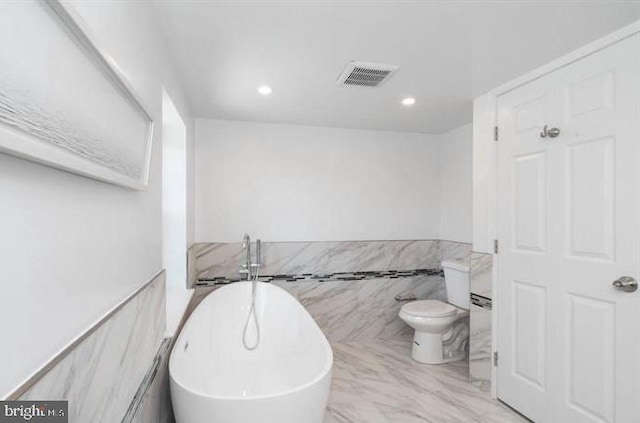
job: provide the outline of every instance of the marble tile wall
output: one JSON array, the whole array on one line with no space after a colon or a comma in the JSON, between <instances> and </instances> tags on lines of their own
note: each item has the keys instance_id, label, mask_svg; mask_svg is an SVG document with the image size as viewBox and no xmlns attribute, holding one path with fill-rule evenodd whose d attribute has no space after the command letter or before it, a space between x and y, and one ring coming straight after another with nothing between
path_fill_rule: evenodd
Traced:
<instances>
[{"instance_id":1,"label":"marble tile wall","mask_svg":"<svg viewBox=\"0 0 640 423\"><path fill-rule=\"evenodd\" d=\"M492 350L491 330L492 322L492 314L491 310L477 306L471 304L470 313L470 330L469 353L469 371L470 383L485 392L491 392L491 382L492 362L491 358Z\"/></svg>"},{"instance_id":2,"label":"marble tile wall","mask_svg":"<svg viewBox=\"0 0 640 423\"><path fill-rule=\"evenodd\" d=\"M492 277L493 255L491 254L472 252L470 256L470 273L471 271L470 279L470 291L475 294L491 299L492 297Z\"/></svg>"},{"instance_id":3,"label":"marble tile wall","mask_svg":"<svg viewBox=\"0 0 640 423\"><path fill-rule=\"evenodd\" d=\"M165 285L163 271L133 298L91 333L66 355L40 379L17 399L24 400L69 400L69 423L102 422L108 423L119 422L123 418L151 363L162 341L165 328Z\"/></svg>"},{"instance_id":4,"label":"marble tile wall","mask_svg":"<svg viewBox=\"0 0 640 423\"><path fill-rule=\"evenodd\" d=\"M262 242L262 267L259 272L264 275L335 273L340 272L422 269L434 269L439 267L438 241L430 240L415 240L409 241L299 242ZM241 265L246 258L241 243L201 243L193 246L190 250L192 273L189 280L212 279L216 277L237 277Z\"/></svg>"},{"instance_id":5,"label":"marble tile wall","mask_svg":"<svg viewBox=\"0 0 640 423\"><path fill-rule=\"evenodd\" d=\"M383 277L359 281L334 280L297 282L273 280L272 282L292 293L309 311L332 343L346 340L396 336L399 332L410 330L397 316L402 303L396 301L394 297L399 294L414 293L417 299L433 299L446 300L446 290L443 278L437 275L419 275L395 278ZM359 272L420 269L439 269L441 260L462 259L468 263L471 245L466 243L432 240L416 240L412 241L302 242L262 243L262 275L324 275L336 272ZM202 281L218 278L237 278L239 269L245 258L245 252L240 243L206 243L194 245L190 250L192 277ZM187 312L191 311L213 289L198 287Z\"/></svg>"},{"instance_id":6,"label":"marble tile wall","mask_svg":"<svg viewBox=\"0 0 640 423\"><path fill-rule=\"evenodd\" d=\"M472 252L470 262L472 303L470 307L470 354L469 371L471 384L486 392L491 390L492 355L491 340L492 323L491 296L491 287L493 256L489 254Z\"/></svg>"},{"instance_id":7,"label":"marble tile wall","mask_svg":"<svg viewBox=\"0 0 640 423\"><path fill-rule=\"evenodd\" d=\"M436 275L423 275L394 279L381 279L357 281L296 282L277 281L272 283L288 291L307 309L330 342L339 342L355 340L361 341L377 338L395 338L410 335L411 329L398 316L399 311L404 302L394 300L397 295L404 296L412 294L418 299L431 299L446 300L446 291L443 277ZM186 312L188 316L206 296L223 285L205 288L197 287Z\"/></svg>"},{"instance_id":8,"label":"marble tile wall","mask_svg":"<svg viewBox=\"0 0 640 423\"><path fill-rule=\"evenodd\" d=\"M426 275L437 275L441 274L441 270L437 269L415 269L413 270L396 270L374 271L364 271L329 273L317 273L267 275L259 274L258 280L264 282L304 282L302 281L313 282L342 281L382 279L395 279L407 277ZM199 280L194 283L193 287L198 287L225 284L246 279L243 277L216 277L213 279Z\"/></svg>"},{"instance_id":9,"label":"marble tile wall","mask_svg":"<svg viewBox=\"0 0 640 423\"><path fill-rule=\"evenodd\" d=\"M143 384L141 387L142 392L138 392L139 398L134 399L129 415L124 418L121 423L171 423L175 422L170 394L170 379L168 365L171 350L176 338L166 338L159 350L156 356L157 361L156 366L151 368L148 376L150 379L147 384Z\"/></svg>"},{"instance_id":10,"label":"marble tile wall","mask_svg":"<svg viewBox=\"0 0 640 423\"><path fill-rule=\"evenodd\" d=\"M456 242L454 241L440 240L438 243L438 263L447 260L463 260L468 266L470 259L472 245L469 243Z\"/></svg>"},{"instance_id":11,"label":"marble tile wall","mask_svg":"<svg viewBox=\"0 0 640 423\"><path fill-rule=\"evenodd\" d=\"M276 282L275 284L288 291L301 302L313 317L330 342L342 342L361 341L377 338L393 338L411 333L411 329L398 316L399 311L404 302L396 301L394 297L413 294L418 299L429 299L446 300L446 292L443 278L439 276L419 276L396 279L385 279L361 281L312 283L298 282Z\"/></svg>"}]
</instances>

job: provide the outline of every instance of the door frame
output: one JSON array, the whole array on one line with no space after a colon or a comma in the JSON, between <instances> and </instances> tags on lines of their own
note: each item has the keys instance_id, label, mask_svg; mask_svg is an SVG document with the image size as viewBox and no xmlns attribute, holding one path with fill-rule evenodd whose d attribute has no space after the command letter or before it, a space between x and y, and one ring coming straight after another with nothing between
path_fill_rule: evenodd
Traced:
<instances>
[{"instance_id":1,"label":"door frame","mask_svg":"<svg viewBox=\"0 0 640 423\"><path fill-rule=\"evenodd\" d=\"M500 294L498 290L498 278L499 272L496 255L493 250L494 240L497 240L498 212L497 207L498 195L497 191L498 177L497 169L498 159L498 143L494 140L495 130L498 126L497 105L500 96L573 63L585 57L600 51L622 40L632 36L640 32L640 19L616 31L571 52L566 55L495 88L474 100L473 130L474 168L478 165L484 170L481 181L475 181L476 175L474 170L474 196L479 195L489 199L486 202L488 209L481 212L474 210L474 225L484 225L487 231L478 231L474 228L473 250L479 252L493 253L492 292L492 359L497 350L498 334L498 298ZM491 396L497 400L497 370L494 362L492 366L491 385ZM640 228L638 228L637 238L640 243Z\"/></svg>"}]
</instances>

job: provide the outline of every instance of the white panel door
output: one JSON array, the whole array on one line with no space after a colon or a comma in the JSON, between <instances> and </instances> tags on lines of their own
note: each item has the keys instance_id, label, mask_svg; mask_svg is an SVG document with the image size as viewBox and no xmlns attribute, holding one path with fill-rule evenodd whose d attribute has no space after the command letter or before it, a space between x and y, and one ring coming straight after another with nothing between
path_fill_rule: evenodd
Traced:
<instances>
[{"instance_id":1,"label":"white panel door","mask_svg":"<svg viewBox=\"0 0 640 423\"><path fill-rule=\"evenodd\" d=\"M612 286L613 281L625 275L640 280L640 106L640 38L637 34L499 97L497 107L500 140L498 144L498 283L499 291L498 324L498 397L538 423L640 423L640 292L625 292ZM545 125L561 130L557 137L540 136Z\"/></svg>"}]
</instances>

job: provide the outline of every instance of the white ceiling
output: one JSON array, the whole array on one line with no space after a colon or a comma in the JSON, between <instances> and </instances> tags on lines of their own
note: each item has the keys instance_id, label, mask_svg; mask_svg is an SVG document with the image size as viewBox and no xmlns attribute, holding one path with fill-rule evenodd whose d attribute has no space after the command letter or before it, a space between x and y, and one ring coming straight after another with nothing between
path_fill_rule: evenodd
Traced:
<instances>
[{"instance_id":1,"label":"white ceiling","mask_svg":"<svg viewBox=\"0 0 640 423\"><path fill-rule=\"evenodd\" d=\"M519 1L515 0L417 1L158 1L157 4L167 42L195 116L208 118L431 133L441 133L471 121L473 97L640 18L640 0L616 1ZM382 87L375 89L336 86L335 80L351 59L400 65L400 70ZM257 94L256 87L269 84L275 91L268 97ZM417 101L410 109L401 105L400 100L406 96L416 97Z\"/></svg>"}]
</instances>

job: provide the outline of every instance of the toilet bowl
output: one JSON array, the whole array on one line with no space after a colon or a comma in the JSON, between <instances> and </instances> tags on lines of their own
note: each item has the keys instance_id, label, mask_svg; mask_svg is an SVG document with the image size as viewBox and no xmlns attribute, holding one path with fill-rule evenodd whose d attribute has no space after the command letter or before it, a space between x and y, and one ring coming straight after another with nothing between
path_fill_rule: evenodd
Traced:
<instances>
[{"instance_id":1,"label":"toilet bowl","mask_svg":"<svg viewBox=\"0 0 640 423\"><path fill-rule=\"evenodd\" d=\"M468 325L469 291L469 267L463 261L446 261L442 263L445 274L445 282L447 290L447 303L437 300L424 300L409 302L402 307L399 313L399 317L415 330L411 355L413 359L421 363L436 364L446 363L460 360L466 357L469 331Z\"/></svg>"}]
</instances>

